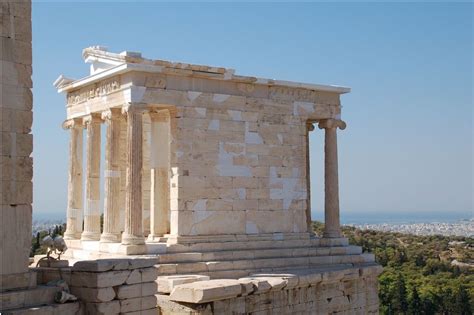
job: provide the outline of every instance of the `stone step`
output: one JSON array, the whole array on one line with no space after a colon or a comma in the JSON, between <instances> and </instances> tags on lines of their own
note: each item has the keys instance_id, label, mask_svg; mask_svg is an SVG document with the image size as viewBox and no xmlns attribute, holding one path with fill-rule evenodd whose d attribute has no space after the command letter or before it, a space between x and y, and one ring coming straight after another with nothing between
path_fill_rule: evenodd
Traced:
<instances>
[{"instance_id":1,"label":"stone step","mask_svg":"<svg viewBox=\"0 0 474 315\"><path fill-rule=\"evenodd\" d=\"M251 249L227 251L203 252L174 253L166 254L162 254L158 256L158 261L163 264L172 263L204 262L211 261L225 261L248 260L267 258L279 258L302 257L323 256L327 255L331 256L342 255L357 255L362 253L362 248L358 246L330 247L309 247L302 247L270 249Z\"/></svg>"},{"instance_id":2,"label":"stone step","mask_svg":"<svg viewBox=\"0 0 474 315\"><path fill-rule=\"evenodd\" d=\"M168 245L166 249L166 253L177 253L200 252L231 251L239 250L260 249L294 248L299 247L331 247L348 246L348 238L335 238L331 239L317 238L310 238L308 239L280 240L276 239L272 240L244 241L214 242L206 242L189 245L181 244L176 244Z\"/></svg>"},{"instance_id":3,"label":"stone step","mask_svg":"<svg viewBox=\"0 0 474 315\"><path fill-rule=\"evenodd\" d=\"M60 288L47 286L38 286L32 289L17 290L0 293L0 310L4 311L5 310L22 308L30 306L35 306L48 304L52 304L54 301L54 296L56 292L60 291Z\"/></svg>"},{"instance_id":4,"label":"stone step","mask_svg":"<svg viewBox=\"0 0 474 315\"><path fill-rule=\"evenodd\" d=\"M36 287L36 272L32 271L27 271L29 272L11 274L7 275L2 275L0 278L0 293L6 291L26 289L30 289Z\"/></svg>"},{"instance_id":5,"label":"stone step","mask_svg":"<svg viewBox=\"0 0 474 315\"><path fill-rule=\"evenodd\" d=\"M351 263L349 264L341 264L333 265L335 264L325 265L306 265L276 268L265 268L249 270L232 270L216 271L205 273L212 279L236 279L249 276L253 274L272 273L280 273L284 274L288 273L289 268L293 271L312 269L316 268L319 269L330 269L335 267L338 268L344 268L342 267L350 268L356 265Z\"/></svg>"},{"instance_id":6,"label":"stone step","mask_svg":"<svg viewBox=\"0 0 474 315\"><path fill-rule=\"evenodd\" d=\"M77 315L81 314L81 306L79 302L71 302L73 303L57 304L52 304L37 306L27 307L4 311L2 314L9 315Z\"/></svg>"},{"instance_id":7,"label":"stone step","mask_svg":"<svg viewBox=\"0 0 474 315\"><path fill-rule=\"evenodd\" d=\"M207 275L213 278L233 278L237 276L245 275L245 273L268 272L290 268L309 268L317 266L367 263L375 261L374 254L365 254L339 255L311 256L287 257L276 257L255 259L251 259L228 261L213 261L201 262L179 263L163 263L156 265L160 275L187 274L196 274Z\"/></svg>"},{"instance_id":8,"label":"stone step","mask_svg":"<svg viewBox=\"0 0 474 315\"><path fill-rule=\"evenodd\" d=\"M179 253L200 252L198 253L244 250L276 249L285 248L322 247L344 247L348 245L348 238L336 238L328 239L315 237L303 239L279 239L276 235L274 239L262 240L261 239L248 241L244 240L239 240L215 242L199 242L192 244L173 244L149 242L146 245L146 253L152 255ZM112 258L125 255L117 252L109 252L103 247L103 251L99 251L100 246L100 242L89 241L81 243L79 240L68 241L68 250L63 257L71 261ZM109 249L120 244L118 243L109 243Z\"/></svg>"},{"instance_id":9,"label":"stone step","mask_svg":"<svg viewBox=\"0 0 474 315\"><path fill-rule=\"evenodd\" d=\"M33 271L27 271L29 272L14 274L2 275L0 278L0 293L6 291L16 290L27 289L35 288L37 284L37 274Z\"/></svg>"}]
</instances>

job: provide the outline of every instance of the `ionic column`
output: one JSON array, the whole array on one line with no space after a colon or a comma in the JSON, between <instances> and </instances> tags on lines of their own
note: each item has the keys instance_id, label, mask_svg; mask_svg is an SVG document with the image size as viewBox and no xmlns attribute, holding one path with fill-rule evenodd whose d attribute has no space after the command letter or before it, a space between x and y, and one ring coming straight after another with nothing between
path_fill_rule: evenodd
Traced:
<instances>
[{"instance_id":1,"label":"ionic column","mask_svg":"<svg viewBox=\"0 0 474 315\"><path fill-rule=\"evenodd\" d=\"M310 169L310 156L309 133L313 131L314 131L314 126L312 122L307 122L306 125L306 148L305 146L306 152L306 169L307 191L307 202L306 213L307 232L311 234L314 234L313 228L312 228L311 209L311 192Z\"/></svg>"},{"instance_id":2,"label":"ionic column","mask_svg":"<svg viewBox=\"0 0 474 315\"><path fill-rule=\"evenodd\" d=\"M84 118L84 124L86 125L87 141L87 153L86 157L87 161L86 172L86 202L84 214L84 230L81 237L82 240L99 240L100 236L100 169L101 147L101 119L100 114L94 113Z\"/></svg>"},{"instance_id":3,"label":"ionic column","mask_svg":"<svg viewBox=\"0 0 474 315\"><path fill-rule=\"evenodd\" d=\"M101 236L101 242L120 242L121 238L120 211L120 182L121 178L120 165L120 146L121 128L120 124L122 118L121 109L114 108L102 113L102 117L105 121L107 126L105 152L105 169L104 173L105 183L104 212L104 219L103 232Z\"/></svg>"},{"instance_id":4,"label":"ionic column","mask_svg":"<svg viewBox=\"0 0 474 315\"><path fill-rule=\"evenodd\" d=\"M121 130L120 143L121 143L120 148L120 170L121 174L120 187L120 198L119 202L120 206L120 231L123 232L125 228L124 229L125 223L125 212L126 180L127 158L127 126L126 119L123 119L120 123Z\"/></svg>"},{"instance_id":5,"label":"ionic column","mask_svg":"<svg viewBox=\"0 0 474 315\"><path fill-rule=\"evenodd\" d=\"M63 128L70 130L69 164L68 193L67 222L66 230L64 235L64 239L80 239L82 230L83 200L82 175L83 143L83 130L82 119L73 119L64 121Z\"/></svg>"},{"instance_id":6,"label":"ionic column","mask_svg":"<svg viewBox=\"0 0 474 315\"><path fill-rule=\"evenodd\" d=\"M341 130L345 129L346 125L342 120L330 119L319 121L319 129L325 129L325 227L323 236L327 238L334 238L341 237L342 235L340 227L339 204L338 169L337 140L336 128L340 128Z\"/></svg>"},{"instance_id":7,"label":"ionic column","mask_svg":"<svg viewBox=\"0 0 474 315\"><path fill-rule=\"evenodd\" d=\"M168 109L155 113L150 113L152 130L151 143L151 156L150 160L151 174L151 194L150 229L149 240L154 240L158 239L169 232L169 181L170 159L170 117Z\"/></svg>"},{"instance_id":8,"label":"ionic column","mask_svg":"<svg viewBox=\"0 0 474 315\"><path fill-rule=\"evenodd\" d=\"M135 245L144 244L142 221L142 173L141 175L143 160L142 144L143 116L144 110L138 106L132 105L122 109L126 113L127 121L127 160L126 183L125 224L125 229L122 238L122 244L133 244Z\"/></svg>"}]
</instances>

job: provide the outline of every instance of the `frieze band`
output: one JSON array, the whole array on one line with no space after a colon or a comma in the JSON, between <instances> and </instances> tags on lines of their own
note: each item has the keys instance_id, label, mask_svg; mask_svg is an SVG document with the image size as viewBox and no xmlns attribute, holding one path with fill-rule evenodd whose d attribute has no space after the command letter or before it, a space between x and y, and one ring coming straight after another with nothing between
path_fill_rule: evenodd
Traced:
<instances>
[{"instance_id":1,"label":"frieze band","mask_svg":"<svg viewBox=\"0 0 474 315\"><path fill-rule=\"evenodd\" d=\"M119 78L104 82L96 84L91 87L87 87L76 92L70 93L67 98L67 103L69 106L88 101L88 100L103 96L111 93L115 91L120 89L121 84Z\"/></svg>"}]
</instances>

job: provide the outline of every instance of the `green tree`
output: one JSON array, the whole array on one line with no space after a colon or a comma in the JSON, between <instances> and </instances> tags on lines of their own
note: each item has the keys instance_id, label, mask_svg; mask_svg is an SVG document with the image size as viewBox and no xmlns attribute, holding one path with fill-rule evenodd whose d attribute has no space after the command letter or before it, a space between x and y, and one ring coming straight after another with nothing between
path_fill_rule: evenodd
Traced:
<instances>
[{"instance_id":1,"label":"green tree","mask_svg":"<svg viewBox=\"0 0 474 315\"><path fill-rule=\"evenodd\" d=\"M438 303L440 307L440 311L444 314L451 314L454 310L456 307L456 299L454 295L454 293L451 288L446 288L441 290L439 298Z\"/></svg>"},{"instance_id":2,"label":"green tree","mask_svg":"<svg viewBox=\"0 0 474 315\"><path fill-rule=\"evenodd\" d=\"M429 294L429 295L423 298L422 301L422 313L426 315L431 315L436 313L438 309L437 304L433 301L436 299L434 295L433 294Z\"/></svg>"},{"instance_id":3,"label":"green tree","mask_svg":"<svg viewBox=\"0 0 474 315\"><path fill-rule=\"evenodd\" d=\"M422 313L422 303L417 289L416 286L413 286L412 288L411 297L409 301L408 308L409 314L416 315L421 315Z\"/></svg>"},{"instance_id":4,"label":"green tree","mask_svg":"<svg viewBox=\"0 0 474 315\"><path fill-rule=\"evenodd\" d=\"M461 285L458 290L457 295L456 293L455 310L456 314L465 315L472 315L473 313L470 303L469 293L463 285Z\"/></svg>"},{"instance_id":5,"label":"green tree","mask_svg":"<svg viewBox=\"0 0 474 315\"><path fill-rule=\"evenodd\" d=\"M40 246L40 232L37 232L36 237L36 242L35 244L38 249Z\"/></svg>"},{"instance_id":6,"label":"green tree","mask_svg":"<svg viewBox=\"0 0 474 315\"><path fill-rule=\"evenodd\" d=\"M394 291L392 304L394 305L394 310L398 313L402 314L406 314L408 310L408 305L406 287L404 276L403 277L402 273L398 273L394 285Z\"/></svg>"}]
</instances>

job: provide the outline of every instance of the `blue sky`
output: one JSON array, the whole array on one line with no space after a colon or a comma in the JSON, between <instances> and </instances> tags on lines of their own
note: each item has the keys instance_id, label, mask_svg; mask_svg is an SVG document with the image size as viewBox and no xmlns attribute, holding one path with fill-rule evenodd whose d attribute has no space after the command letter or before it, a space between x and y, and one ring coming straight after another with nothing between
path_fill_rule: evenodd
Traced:
<instances>
[{"instance_id":1,"label":"blue sky","mask_svg":"<svg viewBox=\"0 0 474 315\"><path fill-rule=\"evenodd\" d=\"M65 214L67 190L68 133L60 128L65 116L65 97L56 93L51 83L61 74L76 78L87 76L88 68L81 58L82 49L92 45L105 45L112 51L141 51L145 57L230 67L240 74L305 82L349 86L353 92L342 97L343 117L349 127L339 134L340 193L342 217L352 215L394 213L403 216L416 213L429 217L436 213L473 213L473 59L473 3L243 3L154 3L150 2L58 3L38 1L33 4L34 120L34 212ZM313 213L317 218L323 209L323 187L322 132L315 132L311 137Z\"/></svg>"}]
</instances>

